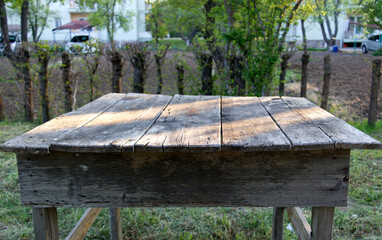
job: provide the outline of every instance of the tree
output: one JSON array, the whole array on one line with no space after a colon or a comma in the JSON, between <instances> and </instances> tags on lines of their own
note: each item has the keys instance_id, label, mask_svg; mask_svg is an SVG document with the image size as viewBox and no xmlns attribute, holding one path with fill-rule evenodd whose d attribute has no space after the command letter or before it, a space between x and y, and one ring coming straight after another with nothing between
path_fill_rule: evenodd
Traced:
<instances>
[{"instance_id":1,"label":"tree","mask_svg":"<svg viewBox=\"0 0 382 240\"><path fill-rule=\"evenodd\" d=\"M341 8L342 0L315 0L316 10L318 14L317 15L316 19L320 26L323 38L328 48L335 45L338 32L338 18L340 14L341 10ZM330 19L334 19L334 29L332 28Z\"/></svg>"},{"instance_id":2,"label":"tree","mask_svg":"<svg viewBox=\"0 0 382 240\"><path fill-rule=\"evenodd\" d=\"M164 15L165 13L163 11L165 7L165 5L163 1L156 0L150 1L150 0L146 3L151 5L151 7L148 21L149 29L151 32L154 39L157 44L159 43L159 38L161 38L165 37L168 32L167 27L164 20Z\"/></svg>"},{"instance_id":3,"label":"tree","mask_svg":"<svg viewBox=\"0 0 382 240\"><path fill-rule=\"evenodd\" d=\"M92 26L96 26L100 29L106 29L111 47L110 51L108 51L111 57L109 59L112 65L113 72L112 77L112 91L118 93L122 91L122 84L121 82L123 65L121 53L116 49L114 40L114 35L117 29L121 28L125 31L130 30L133 13L124 9L124 5L126 1L122 0L77 0L77 3L83 8L94 8L95 6L95 11L90 13L88 20Z\"/></svg>"},{"instance_id":4,"label":"tree","mask_svg":"<svg viewBox=\"0 0 382 240\"><path fill-rule=\"evenodd\" d=\"M20 49L15 53L11 51L9 36L8 32L7 13L5 4L5 0L0 0L0 21L2 36L5 46L5 54L9 59L12 64L18 72L17 76L24 79L25 93L25 99L24 103L25 113L25 120L30 122L34 120L33 92L33 84L30 72L30 55L29 50L27 45L28 37L28 18L29 0L19 0L11 2L13 8L19 7L21 10L21 34L22 42Z\"/></svg>"},{"instance_id":5,"label":"tree","mask_svg":"<svg viewBox=\"0 0 382 240\"><path fill-rule=\"evenodd\" d=\"M39 40L43 31L48 25L48 19L55 15L54 14L50 8L51 3L55 2L52 0L32 0L34 1L30 1L29 10L29 27L32 33L33 42L37 43Z\"/></svg>"},{"instance_id":6,"label":"tree","mask_svg":"<svg viewBox=\"0 0 382 240\"><path fill-rule=\"evenodd\" d=\"M382 28L382 1L380 0L357 0L357 4L362 6L361 7L361 13L363 13L365 17L366 23L372 25L376 25L380 28Z\"/></svg>"},{"instance_id":7,"label":"tree","mask_svg":"<svg viewBox=\"0 0 382 240\"><path fill-rule=\"evenodd\" d=\"M90 13L88 20L91 25L96 26L99 30L106 29L110 43L114 48L114 35L117 29L121 27L124 31L128 31L130 28L133 15L133 12L126 10L124 7L126 1L122 0L77 0L77 2L81 8L94 8L95 6L95 11Z\"/></svg>"}]
</instances>

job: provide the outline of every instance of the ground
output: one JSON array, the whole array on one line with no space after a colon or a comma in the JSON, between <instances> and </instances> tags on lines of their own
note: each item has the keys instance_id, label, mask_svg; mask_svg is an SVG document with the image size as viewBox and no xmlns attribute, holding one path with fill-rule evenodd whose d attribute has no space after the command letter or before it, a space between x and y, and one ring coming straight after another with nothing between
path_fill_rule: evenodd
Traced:
<instances>
[{"instance_id":1,"label":"ground","mask_svg":"<svg viewBox=\"0 0 382 240\"><path fill-rule=\"evenodd\" d=\"M332 73L330 86L329 105L329 110L344 120L357 120L367 118L369 105L372 65L372 60L377 58L369 54L365 55L344 52L331 53ZM185 76L185 94L197 94L200 87L200 73L192 53L175 50L170 50L162 70L164 81L162 94L175 94L177 90L175 65L180 61L186 61ZM23 119L23 83L15 80L15 72L5 57L0 57L0 93L2 90L6 108L6 114L11 119ZM321 95L323 79L323 57L328 52L316 51L311 53L309 66L308 89L308 98L318 104ZM63 84L61 79L60 56L50 62L50 78L51 114L57 116L63 113ZM89 100L88 80L81 57L73 57L71 74L76 98L76 107L86 104ZM286 95L299 96L301 60L302 52L297 52L291 60L287 76ZM103 59L101 67L96 76L97 90L97 97L110 92L110 67L107 60ZM151 62L147 74L145 93L155 93L157 88L155 63ZM128 61L125 60L124 74L122 79L123 83L123 92L130 92L132 88L132 81L133 71ZM36 79L35 86L35 112L39 117L39 86ZM32 64L32 74L36 74L37 65ZM382 108L382 97L379 97L379 114ZM272 94L277 94L276 88Z\"/></svg>"},{"instance_id":2,"label":"ground","mask_svg":"<svg viewBox=\"0 0 382 240\"><path fill-rule=\"evenodd\" d=\"M369 54L365 55L351 53L342 52L338 53L330 53L332 66L332 73L330 85L330 89L329 102L332 112L336 112L336 115L346 120L350 120L367 118L369 103L371 82L372 64L372 60L381 57L374 57ZM308 97L317 103L321 94L323 81L323 60L324 56L328 52L311 52L309 67L308 88ZM297 52L290 62L290 68L297 72L301 72L301 58L302 52ZM289 84L286 94L292 95L299 94L300 81L294 84ZM379 96L379 114L382 109L382 98Z\"/></svg>"}]
</instances>

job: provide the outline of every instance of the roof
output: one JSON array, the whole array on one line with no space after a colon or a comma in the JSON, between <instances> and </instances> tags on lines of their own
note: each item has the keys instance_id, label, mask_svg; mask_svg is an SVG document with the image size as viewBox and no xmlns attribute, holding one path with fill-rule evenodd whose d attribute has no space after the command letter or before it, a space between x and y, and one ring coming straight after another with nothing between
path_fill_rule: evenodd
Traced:
<instances>
[{"instance_id":1,"label":"roof","mask_svg":"<svg viewBox=\"0 0 382 240\"><path fill-rule=\"evenodd\" d=\"M61 30L67 30L65 29L74 30L80 29L83 30L91 30L93 26L91 26L89 22L85 20L75 20L77 21L73 21L66 24L53 29L52 31Z\"/></svg>"}]
</instances>

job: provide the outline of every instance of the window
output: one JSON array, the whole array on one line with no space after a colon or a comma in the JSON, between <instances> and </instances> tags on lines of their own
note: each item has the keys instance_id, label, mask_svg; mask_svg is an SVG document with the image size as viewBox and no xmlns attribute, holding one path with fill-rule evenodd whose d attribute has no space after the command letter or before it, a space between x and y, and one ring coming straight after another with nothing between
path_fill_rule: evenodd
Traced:
<instances>
[{"instance_id":1,"label":"window","mask_svg":"<svg viewBox=\"0 0 382 240\"><path fill-rule=\"evenodd\" d=\"M61 18L57 17L56 19L55 17L55 26L56 28L61 26L62 24Z\"/></svg>"},{"instance_id":2,"label":"window","mask_svg":"<svg viewBox=\"0 0 382 240\"><path fill-rule=\"evenodd\" d=\"M373 41L379 41L379 35L376 35L369 37L368 40Z\"/></svg>"}]
</instances>

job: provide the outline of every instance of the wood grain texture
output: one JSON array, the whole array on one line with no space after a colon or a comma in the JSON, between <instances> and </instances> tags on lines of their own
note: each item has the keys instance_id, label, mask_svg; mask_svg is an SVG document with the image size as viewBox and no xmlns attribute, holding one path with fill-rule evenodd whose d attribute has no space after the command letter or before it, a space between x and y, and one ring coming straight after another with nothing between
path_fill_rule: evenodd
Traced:
<instances>
[{"instance_id":1,"label":"wood grain texture","mask_svg":"<svg viewBox=\"0 0 382 240\"><path fill-rule=\"evenodd\" d=\"M88 208L85 212L72 230L69 234L65 239L66 240L82 240L85 236L87 232L98 216L102 210L102 208Z\"/></svg>"},{"instance_id":2,"label":"wood grain texture","mask_svg":"<svg viewBox=\"0 0 382 240\"><path fill-rule=\"evenodd\" d=\"M49 208L37 208L33 207L32 210L33 221L35 238L37 240L59 240L58 221L56 208L53 207Z\"/></svg>"},{"instance_id":3,"label":"wood grain texture","mask_svg":"<svg viewBox=\"0 0 382 240\"><path fill-rule=\"evenodd\" d=\"M353 127L344 121L336 117L307 100L303 98L282 97L283 101L292 109L303 117L312 121L327 135L332 139L335 145L335 148L350 149L382 149L382 144L378 141L374 139L366 134Z\"/></svg>"},{"instance_id":4,"label":"wood grain texture","mask_svg":"<svg viewBox=\"0 0 382 240\"><path fill-rule=\"evenodd\" d=\"M111 240L122 240L122 233L121 214L121 209L119 208L109 208L110 226L110 232Z\"/></svg>"},{"instance_id":5,"label":"wood grain texture","mask_svg":"<svg viewBox=\"0 0 382 240\"><path fill-rule=\"evenodd\" d=\"M273 210L273 219L272 236L272 240L281 240L283 239L284 219L284 215L285 207L274 207Z\"/></svg>"},{"instance_id":6,"label":"wood grain texture","mask_svg":"<svg viewBox=\"0 0 382 240\"><path fill-rule=\"evenodd\" d=\"M135 144L134 149L137 151L155 151L159 152L164 151L168 152L177 151L194 151L198 152L219 151L221 146L220 96L192 96L176 95L161 115L143 137Z\"/></svg>"},{"instance_id":7,"label":"wood grain texture","mask_svg":"<svg viewBox=\"0 0 382 240\"><path fill-rule=\"evenodd\" d=\"M332 240L333 232L333 228L334 218L335 208L333 207L313 207L312 210L311 228L312 228L311 238L309 239L314 240Z\"/></svg>"},{"instance_id":8,"label":"wood grain texture","mask_svg":"<svg viewBox=\"0 0 382 240\"><path fill-rule=\"evenodd\" d=\"M104 112L96 118L62 138L52 143L50 149L56 151L81 152L108 152L133 151L134 143L143 136L143 135L160 115L172 98L171 96L159 95L135 94L127 94L124 98Z\"/></svg>"},{"instance_id":9,"label":"wood grain texture","mask_svg":"<svg viewBox=\"0 0 382 240\"><path fill-rule=\"evenodd\" d=\"M45 154L49 153L49 148L52 142L69 134L78 128L84 125L95 118L122 99L127 95L124 94L108 94L84 106L77 110L60 116L44 124L37 127L26 133L7 142L0 146L0 151L20 152L38 154Z\"/></svg>"},{"instance_id":10,"label":"wood grain texture","mask_svg":"<svg viewBox=\"0 0 382 240\"><path fill-rule=\"evenodd\" d=\"M88 207L172 206L346 206L347 200L348 179L350 150L327 150L321 151L248 152L192 153L153 152L112 153L98 154L53 152L48 155L18 155L19 180L22 204L33 206Z\"/></svg>"},{"instance_id":11,"label":"wood grain texture","mask_svg":"<svg viewBox=\"0 0 382 240\"><path fill-rule=\"evenodd\" d=\"M297 207L289 207L291 208L287 208L287 212L294 231L300 240L309 240L310 238L311 232L311 228L302 211L301 208Z\"/></svg>"},{"instance_id":12,"label":"wood grain texture","mask_svg":"<svg viewBox=\"0 0 382 240\"><path fill-rule=\"evenodd\" d=\"M288 139L272 119L262 105L258 98L252 97L222 97L222 133L223 135L222 150L227 151L264 151L289 150L291 149L291 145Z\"/></svg>"},{"instance_id":13,"label":"wood grain texture","mask_svg":"<svg viewBox=\"0 0 382 240\"><path fill-rule=\"evenodd\" d=\"M288 138L290 141L294 150L301 150L324 149L330 149L334 148L334 142L319 128L309 119L305 118L301 115L294 111L290 109L288 105L284 103L280 97L263 97L259 99L277 124Z\"/></svg>"}]
</instances>

